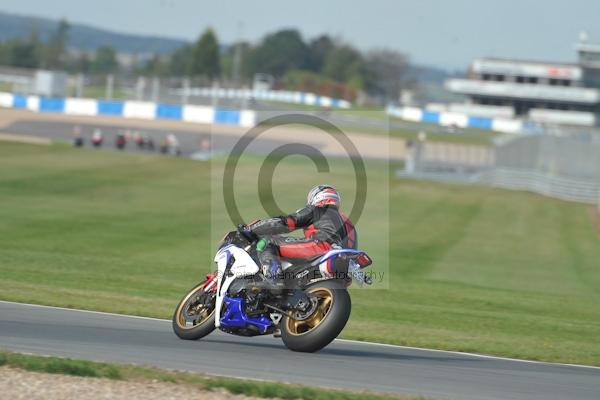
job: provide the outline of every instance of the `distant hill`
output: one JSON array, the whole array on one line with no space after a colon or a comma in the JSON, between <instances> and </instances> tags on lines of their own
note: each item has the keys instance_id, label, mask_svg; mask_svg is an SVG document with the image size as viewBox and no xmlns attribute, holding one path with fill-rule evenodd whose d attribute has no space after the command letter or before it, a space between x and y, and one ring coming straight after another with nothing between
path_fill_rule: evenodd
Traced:
<instances>
[{"instance_id":1,"label":"distant hill","mask_svg":"<svg viewBox=\"0 0 600 400\"><path fill-rule=\"evenodd\" d=\"M163 54L171 52L188 43L184 40L159 37L137 35L118 33L68 21L71 25L70 35L70 47L81 50L94 50L101 46L109 45L121 53L144 54L152 53ZM35 30L41 39L45 40L55 31L58 21L49 19L11 14L0 12L0 41L12 38L26 38Z\"/></svg>"}]
</instances>

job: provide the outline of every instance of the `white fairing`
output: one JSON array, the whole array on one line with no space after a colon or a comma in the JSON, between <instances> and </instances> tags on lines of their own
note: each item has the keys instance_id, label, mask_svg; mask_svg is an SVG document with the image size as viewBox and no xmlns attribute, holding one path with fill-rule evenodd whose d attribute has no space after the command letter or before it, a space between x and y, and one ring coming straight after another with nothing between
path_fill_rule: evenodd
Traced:
<instances>
[{"instance_id":1,"label":"white fairing","mask_svg":"<svg viewBox=\"0 0 600 400\"><path fill-rule=\"evenodd\" d=\"M218 268L217 281L217 292L215 308L215 326L220 327L220 318L223 299L233 281L237 278L253 275L259 272L259 267L244 249L231 245L224 247L217 252L214 260L217 264ZM226 277L225 272L229 259L233 256L235 260Z\"/></svg>"}]
</instances>

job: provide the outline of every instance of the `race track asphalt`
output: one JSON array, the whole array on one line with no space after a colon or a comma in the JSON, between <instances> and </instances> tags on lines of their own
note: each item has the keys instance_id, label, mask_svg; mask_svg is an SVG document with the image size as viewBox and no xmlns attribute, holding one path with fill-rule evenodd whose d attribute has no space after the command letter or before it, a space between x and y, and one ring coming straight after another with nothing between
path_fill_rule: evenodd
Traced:
<instances>
[{"instance_id":1,"label":"race track asphalt","mask_svg":"<svg viewBox=\"0 0 600 400\"><path fill-rule=\"evenodd\" d=\"M220 375L298 383L306 385L367 390L425 396L436 399L490 400L495 399L589 399L600 400L600 368L572 366L521 361L457 353L337 340L319 353L311 354L294 353L286 349L280 339L269 337L243 338L216 332L202 340L192 342L179 340L172 332L170 321L5 302L0 302L0 348L14 351L110 362L137 364Z\"/></svg>"},{"instance_id":2,"label":"race track asphalt","mask_svg":"<svg viewBox=\"0 0 600 400\"><path fill-rule=\"evenodd\" d=\"M162 128L148 129L136 129L116 123L112 125L100 125L104 140L103 149L115 149L115 140L117 135L126 131L132 132L139 132L145 136L151 137L157 147L153 150L157 153L160 142L170 133L174 133L178 139L183 156L189 156L201 150L201 141L210 139L212 150L218 153L228 153L238 141L238 137L227 135L211 135L210 129L204 127L197 130L179 130L175 132L171 130ZM94 130L100 126L90 123L76 123L66 119L62 121L52 121L20 120L9 125L6 130L14 134L21 134L50 139L71 142L73 138L73 132L75 127L79 128L86 147L90 147L91 140ZM260 138L251 149L258 154L267 154L287 142ZM138 151L149 152L145 149L139 149L135 144L130 142L124 150L131 151Z\"/></svg>"}]
</instances>

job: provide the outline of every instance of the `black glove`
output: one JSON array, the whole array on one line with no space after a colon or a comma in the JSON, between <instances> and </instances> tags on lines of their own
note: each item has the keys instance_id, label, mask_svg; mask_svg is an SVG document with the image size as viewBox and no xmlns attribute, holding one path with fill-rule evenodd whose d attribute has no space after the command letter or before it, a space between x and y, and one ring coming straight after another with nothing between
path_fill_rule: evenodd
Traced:
<instances>
[{"instance_id":1,"label":"black glove","mask_svg":"<svg viewBox=\"0 0 600 400\"><path fill-rule=\"evenodd\" d=\"M245 224L242 224L238 225L238 231L243 236L251 243L258 241L258 236L252 232L252 230Z\"/></svg>"}]
</instances>

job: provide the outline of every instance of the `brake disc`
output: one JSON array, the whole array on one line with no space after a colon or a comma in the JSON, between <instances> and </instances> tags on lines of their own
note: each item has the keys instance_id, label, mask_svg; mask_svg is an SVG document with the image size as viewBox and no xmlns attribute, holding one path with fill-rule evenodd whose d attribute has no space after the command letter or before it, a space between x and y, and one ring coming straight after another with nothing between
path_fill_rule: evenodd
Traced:
<instances>
[{"instance_id":1,"label":"brake disc","mask_svg":"<svg viewBox=\"0 0 600 400\"><path fill-rule=\"evenodd\" d=\"M200 313L208 308L205 303L201 303L203 295L206 297L206 294L196 295L193 299L188 300L188 302L184 308L183 316L186 321L194 323L201 317Z\"/></svg>"},{"instance_id":2,"label":"brake disc","mask_svg":"<svg viewBox=\"0 0 600 400\"><path fill-rule=\"evenodd\" d=\"M318 298L311 296L310 298L311 304L310 308L305 312L296 311L294 315L294 319L297 320L302 321L308 319L316 310L318 306Z\"/></svg>"}]
</instances>

